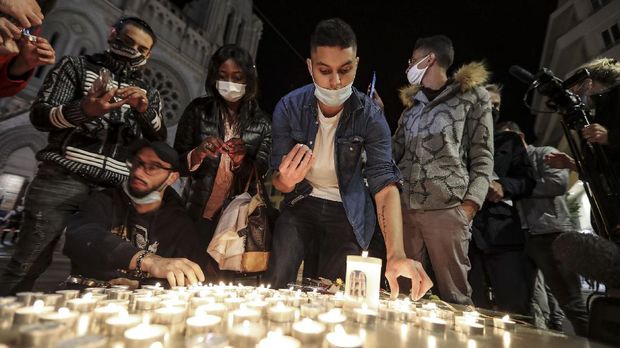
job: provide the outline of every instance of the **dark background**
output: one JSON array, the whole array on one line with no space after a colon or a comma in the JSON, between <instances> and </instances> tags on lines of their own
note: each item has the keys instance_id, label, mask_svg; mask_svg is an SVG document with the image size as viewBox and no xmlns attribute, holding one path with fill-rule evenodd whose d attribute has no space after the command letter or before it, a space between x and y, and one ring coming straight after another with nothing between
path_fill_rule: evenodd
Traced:
<instances>
[{"instance_id":1,"label":"dark background","mask_svg":"<svg viewBox=\"0 0 620 348\"><path fill-rule=\"evenodd\" d=\"M393 130L402 109L396 90L406 84L405 70L416 38L440 34L444 34L452 39L455 49L455 62L450 72L467 62L484 60L492 73L492 82L498 82L504 85L501 120L514 120L522 126L530 141L534 140L532 131L533 117L521 102L526 88L508 74L509 66L518 64L531 71L538 70L549 14L557 7L557 0L524 0L520 1L482 0L387 1L319 0L294 1L290 0L254 0L254 12L263 22L263 33L256 57L261 89L260 103L265 110L271 113L279 99L291 90L311 82L304 60L309 56L309 37L315 25L322 19L339 16L352 26L357 36L360 61L354 86L365 92L375 69L377 76L377 89L385 104L386 116ZM290 43L294 50L277 34L273 27Z\"/></svg>"}]
</instances>

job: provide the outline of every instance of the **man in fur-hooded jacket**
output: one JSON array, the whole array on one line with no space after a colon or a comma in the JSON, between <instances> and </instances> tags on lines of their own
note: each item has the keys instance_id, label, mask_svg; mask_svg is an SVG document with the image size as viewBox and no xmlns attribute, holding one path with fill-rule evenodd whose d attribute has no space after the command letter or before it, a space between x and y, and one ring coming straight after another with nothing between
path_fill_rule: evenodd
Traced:
<instances>
[{"instance_id":1,"label":"man in fur-hooded jacket","mask_svg":"<svg viewBox=\"0 0 620 348\"><path fill-rule=\"evenodd\" d=\"M406 107L400 118L397 130L393 137L393 155L405 179L402 192L404 241L407 256L432 266L440 297L446 301L463 304L471 304L471 288L466 278L471 263L468 258L468 247L471 236L470 228L473 217L482 205L487 194L490 178L493 172L493 123L489 96L484 86L489 74L481 63L473 63L462 67L450 79L446 72L453 62L454 52L451 40L443 35L417 39L407 71L407 78L411 85L401 91L401 97Z\"/></svg>"}]
</instances>

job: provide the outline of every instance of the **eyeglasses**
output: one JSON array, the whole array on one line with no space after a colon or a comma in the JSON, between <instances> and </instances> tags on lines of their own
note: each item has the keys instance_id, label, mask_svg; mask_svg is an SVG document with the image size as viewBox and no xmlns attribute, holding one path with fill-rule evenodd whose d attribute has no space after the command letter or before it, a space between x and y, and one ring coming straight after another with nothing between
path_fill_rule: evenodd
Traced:
<instances>
[{"instance_id":1,"label":"eyeglasses","mask_svg":"<svg viewBox=\"0 0 620 348\"><path fill-rule=\"evenodd\" d=\"M172 171L174 168L169 168L163 167L158 164L154 163L147 163L136 157L131 161L128 160L126 163L129 168L132 169L142 167L144 171L147 175L152 176L160 173L163 171Z\"/></svg>"}]
</instances>

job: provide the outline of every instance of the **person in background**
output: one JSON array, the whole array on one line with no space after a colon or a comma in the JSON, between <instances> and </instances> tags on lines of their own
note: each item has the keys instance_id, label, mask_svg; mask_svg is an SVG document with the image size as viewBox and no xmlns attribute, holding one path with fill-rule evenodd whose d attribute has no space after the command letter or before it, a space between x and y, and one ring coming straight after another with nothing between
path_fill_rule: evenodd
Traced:
<instances>
[{"instance_id":1,"label":"person in background","mask_svg":"<svg viewBox=\"0 0 620 348\"><path fill-rule=\"evenodd\" d=\"M247 51L237 45L224 45L214 53L209 64L205 88L209 96L195 99L186 108L179 122L174 146L181 156L181 174L190 178L186 195L188 209L200 232L205 250L212 238L222 210L232 197L242 192L254 167L259 175L252 180L262 180L269 168L269 158L271 150L271 127L270 116L260 109L257 101L258 87L258 76L253 59ZM226 277L227 273L220 271L213 259L206 273L220 277ZM250 184L251 194L254 194L255 184Z\"/></svg>"}]
</instances>

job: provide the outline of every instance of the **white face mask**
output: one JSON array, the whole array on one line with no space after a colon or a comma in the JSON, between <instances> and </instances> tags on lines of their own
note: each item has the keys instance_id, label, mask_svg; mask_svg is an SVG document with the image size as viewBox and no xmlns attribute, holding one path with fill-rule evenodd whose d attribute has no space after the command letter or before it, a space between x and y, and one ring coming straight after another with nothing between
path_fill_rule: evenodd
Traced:
<instances>
[{"instance_id":1,"label":"white face mask","mask_svg":"<svg viewBox=\"0 0 620 348\"><path fill-rule=\"evenodd\" d=\"M129 186L129 180L126 180L122 185L124 191L131 200L137 205L144 205L153 203L158 202L162 200L163 192L167 186L168 186L166 182L169 178L171 174L169 174L165 181L156 189L152 191L146 195L142 197L136 197L132 195Z\"/></svg>"},{"instance_id":2,"label":"white face mask","mask_svg":"<svg viewBox=\"0 0 620 348\"><path fill-rule=\"evenodd\" d=\"M410 84L413 85L420 84L429 66L428 64L426 68L420 69L419 70L418 65L426 59L429 55L428 55L423 58L415 65L409 68L406 72L407 78Z\"/></svg>"},{"instance_id":3,"label":"white face mask","mask_svg":"<svg viewBox=\"0 0 620 348\"><path fill-rule=\"evenodd\" d=\"M227 101L231 102L235 102L241 99L245 94L246 84L241 84L227 81L217 80L216 83L216 87L220 95Z\"/></svg>"},{"instance_id":4,"label":"white face mask","mask_svg":"<svg viewBox=\"0 0 620 348\"><path fill-rule=\"evenodd\" d=\"M341 88L336 90L332 90L321 87L315 83L315 90L314 94L319 101L328 106L333 107L339 106L343 104L350 97L352 93L352 87L353 81L351 83Z\"/></svg>"}]
</instances>

